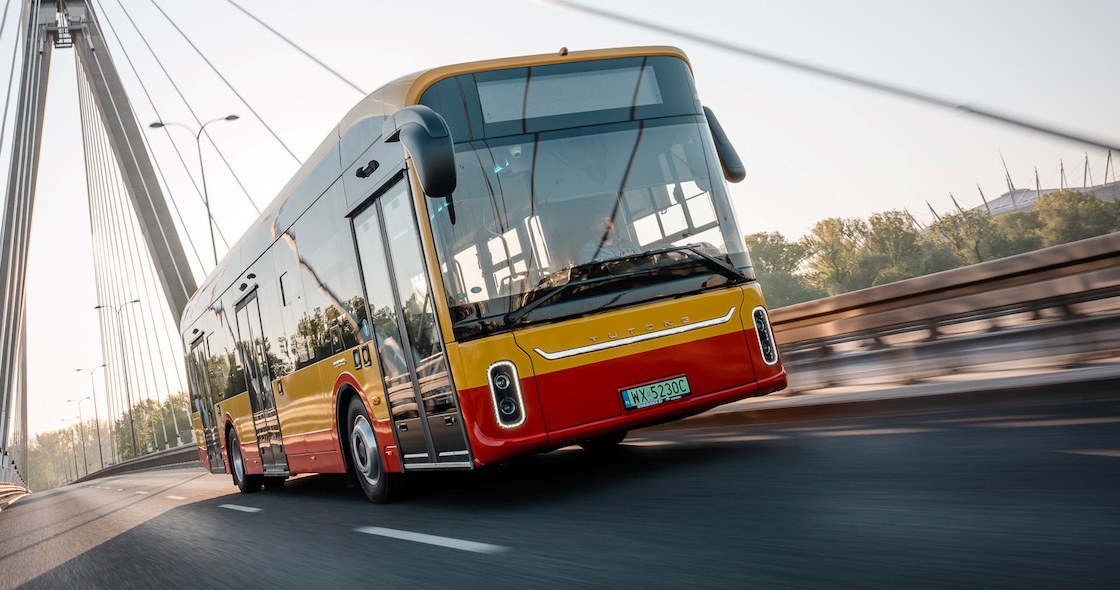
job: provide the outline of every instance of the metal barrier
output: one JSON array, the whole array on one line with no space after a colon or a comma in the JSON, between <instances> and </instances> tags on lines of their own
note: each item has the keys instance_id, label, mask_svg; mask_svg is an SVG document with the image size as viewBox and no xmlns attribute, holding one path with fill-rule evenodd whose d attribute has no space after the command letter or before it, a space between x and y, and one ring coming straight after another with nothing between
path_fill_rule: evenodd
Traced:
<instances>
[{"instance_id":1,"label":"metal barrier","mask_svg":"<svg viewBox=\"0 0 1120 590\"><path fill-rule=\"evenodd\" d=\"M4 483L0 483L0 510L6 509L9 505L30 493L27 489L19 485Z\"/></svg>"},{"instance_id":2,"label":"metal barrier","mask_svg":"<svg viewBox=\"0 0 1120 590\"><path fill-rule=\"evenodd\" d=\"M795 391L833 385L889 379L913 381L999 363L1036 360L1043 356L1051 362L1070 364L1120 354L1120 234L1108 235L774 310L770 316L786 362L790 367L790 388Z\"/></svg>"},{"instance_id":3,"label":"metal barrier","mask_svg":"<svg viewBox=\"0 0 1120 590\"><path fill-rule=\"evenodd\" d=\"M198 446L193 442L188 444L158 452L115 464L77 479L74 483L79 483L107 476L153 468L195 462L199 461Z\"/></svg>"}]
</instances>

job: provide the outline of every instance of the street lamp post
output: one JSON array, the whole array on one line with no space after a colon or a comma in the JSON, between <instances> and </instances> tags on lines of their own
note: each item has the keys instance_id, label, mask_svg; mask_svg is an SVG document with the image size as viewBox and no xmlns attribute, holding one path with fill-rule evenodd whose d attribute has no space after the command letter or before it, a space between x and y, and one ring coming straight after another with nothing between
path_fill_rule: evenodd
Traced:
<instances>
[{"instance_id":1,"label":"street lamp post","mask_svg":"<svg viewBox=\"0 0 1120 590\"><path fill-rule=\"evenodd\" d=\"M208 219L210 237L214 261L216 267L218 263L214 233L214 228L213 217L211 211L201 146L201 136L207 126L213 123L224 121L235 121L239 119L239 115L231 114L224 117L208 121L202 125L195 134L196 145L203 187L204 201ZM193 128L185 124L173 122L155 121L148 126L151 128L161 128L171 126L176 126L181 127L189 131L194 132Z\"/></svg>"},{"instance_id":2,"label":"street lamp post","mask_svg":"<svg viewBox=\"0 0 1120 590\"><path fill-rule=\"evenodd\" d=\"M103 369L107 366L104 363L91 369L78 368L75 372L89 372L91 383L91 388L90 399L92 400L95 416L95 427L97 434L97 441L99 454L100 468L104 469L105 466L104 461L97 403L96 396L96 390L94 378L94 372L98 369Z\"/></svg>"},{"instance_id":3,"label":"street lamp post","mask_svg":"<svg viewBox=\"0 0 1120 590\"><path fill-rule=\"evenodd\" d=\"M116 315L119 344L121 352L122 368L124 379L126 402L128 405L128 416L133 446L134 456L139 456L139 450L133 417L130 387L128 376L128 371L127 356L124 348L123 327L121 320L120 313L126 305L139 303L140 299L135 299L116 306L106 305L98 305L93 308L97 310L106 309L114 311Z\"/></svg>"},{"instance_id":4,"label":"street lamp post","mask_svg":"<svg viewBox=\"0 0 1120 590\"><path fill-rule=\"evenodd\" d=\"M77 403L78 413L79 440L83 453L82 462L87 476L89 473L88 457L84 443L84 428L81 410L81 402L87 400L92 399L88 396L74 400L65 400L69 403Z\"/></svg>"}]
</instances>

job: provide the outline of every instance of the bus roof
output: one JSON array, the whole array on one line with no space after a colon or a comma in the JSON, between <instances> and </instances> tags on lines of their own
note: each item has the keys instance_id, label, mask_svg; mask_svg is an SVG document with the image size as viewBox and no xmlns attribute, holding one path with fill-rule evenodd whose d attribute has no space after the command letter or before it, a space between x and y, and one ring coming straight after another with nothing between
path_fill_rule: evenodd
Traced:
<instances>
[{"instance_id":1,"label":"bus roof","mask_svg":"<svg viewBox=\"0 0 1120 590\"><path fill-rule=\"evenodd\" d=\"M344 167L348 168L362 152L380 138L381 125L387 117L406 106L417 104L426 89L436 82L445 78L468 73L567 62L642 56L673 56L689 63L684 51L672 46L640 46L634 47L563 52L485 60L438 67L402 76L376 89L352 108L328 134L246 232L229 250L191 298L183 312L179 330L184 333L215 299L231 287L252 263L258 259L288 227L277 227L278 215L285 203L313 174L324 168L333 169L332 178L337 180ZM356 134L363 134L353 150L340 149L340 143ZM329 184L321 187L321 193L329 188Z\"/></svg>"}]
</instances>

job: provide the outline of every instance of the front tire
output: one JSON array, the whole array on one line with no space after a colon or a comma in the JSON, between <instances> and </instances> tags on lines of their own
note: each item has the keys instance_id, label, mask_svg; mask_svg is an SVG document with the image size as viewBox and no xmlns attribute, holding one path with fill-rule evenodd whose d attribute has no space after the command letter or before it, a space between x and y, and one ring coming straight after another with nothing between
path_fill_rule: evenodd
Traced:
<instances>
[{"instance_id":1,"label":"front tire","mask_svg":"<svg viewBox=\"0 0 1120 590\"><path fill-rule=\"evenodd\" d=\"M387 473L384 468L382 458L369 416L360 398L354 396L349 403L347 414L347 437L350 466L354 475L367 498L373 503L387 503L392 501L399 495L400 483L400 474Z\"/></svg>"},{"instance_id":2,"label":"front tire","mask_svg":"<svg viewBox=\"0 0 1120 590\"><path fill-rule=\"evenodd\" d=\"M262 483L259 476L246 474L244 460L242 455L240 443L234 429L229 429L227 436L227 451L231 467L231 472L234 485L236 485L241 493L246 494L256 492L260 490Z\"/></svg>"}]
</instances>

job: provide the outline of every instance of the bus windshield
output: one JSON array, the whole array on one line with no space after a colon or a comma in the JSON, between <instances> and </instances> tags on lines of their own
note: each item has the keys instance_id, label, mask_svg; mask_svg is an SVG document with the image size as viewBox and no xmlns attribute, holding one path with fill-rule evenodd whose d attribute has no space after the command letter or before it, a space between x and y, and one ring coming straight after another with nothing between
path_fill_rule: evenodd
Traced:
<instances>
[{"instance_id":1,"label":"bus windshield","mask_svg":"<svg viewBox=\"0 0 1120 590\"><path fill-rule=\"evenodd\" d=\"M595 311L688 294L748 280L750 263L731 210L703 116L686 115L571 128L463 142L457 145L458 186L452 200L432 199L428 208L456 337L466 339L529 324L574 317Z\"/></svg>"}]
</instances>

